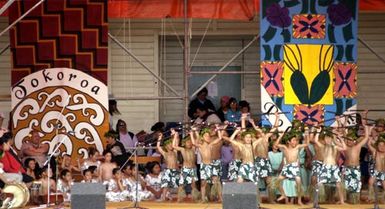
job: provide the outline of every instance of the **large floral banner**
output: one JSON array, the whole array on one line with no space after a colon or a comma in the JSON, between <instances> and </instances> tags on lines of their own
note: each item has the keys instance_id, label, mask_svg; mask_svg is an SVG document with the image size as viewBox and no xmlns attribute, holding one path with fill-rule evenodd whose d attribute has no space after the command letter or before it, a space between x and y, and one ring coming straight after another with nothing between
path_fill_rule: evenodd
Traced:
<instances>
[{"instance_id":1,"label":"large floral banner","mask_svg":"<svg viewBox=\"0 0 385 209\"><path fill-rule=\"evenodd\" d=\"M357 80L357 26L358 0L261 0L260 40L261 58L260 70L261 80L261 108L264 113L277 110L282 112L282 129L290 127L292 119L297 119L308 124L320 123L329 126L335 124L335 115L347 114L356 108ZM271 114L267 114L264 121L265 125L275 120ZM355 118L351 117L348 123L355 123Z\"/></svg>"}]
</instances>

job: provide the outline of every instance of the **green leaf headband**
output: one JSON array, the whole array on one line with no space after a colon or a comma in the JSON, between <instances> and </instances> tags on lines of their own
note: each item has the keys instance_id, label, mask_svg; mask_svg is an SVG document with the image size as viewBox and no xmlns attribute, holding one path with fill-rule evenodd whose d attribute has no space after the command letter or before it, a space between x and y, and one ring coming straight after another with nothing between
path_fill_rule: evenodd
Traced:
<instances>
[{"instance_id":1,"label":"green leaf headband","mask_svg":"<svg viewBox=\"0 0 385 209\"><path fill-rule=\"evenodd\" d=\"M209 133L210 134L211 133L211 129L206 127L207 128L203 128L200 132L200 135L202 138L205 133Z\"/></svg>"},{"instance_id":2,"label":"green leaf headband","mask_svg":"<svg viewBox=\"0 0 385 209\"><path fill-rule=\"evenodd\" d=\"M104 136L104 137L108 138L111 137L115 139L118 137L118 133L117 133L114 131L109 131L105 133Z\"/></svg>"},{"instance_id":3,"label":"green leaf headband","mask_svg":"<svg viewBox=\"0 0 385 209\"><path fill-rule=\"evenodd\" d=\"M254 130L251 130L250 129L246 130L246 131L241 133L242 140L246 135L250 134L252 138L253 137L254 138L256 134Z\"/></svg>"}]
</instances>

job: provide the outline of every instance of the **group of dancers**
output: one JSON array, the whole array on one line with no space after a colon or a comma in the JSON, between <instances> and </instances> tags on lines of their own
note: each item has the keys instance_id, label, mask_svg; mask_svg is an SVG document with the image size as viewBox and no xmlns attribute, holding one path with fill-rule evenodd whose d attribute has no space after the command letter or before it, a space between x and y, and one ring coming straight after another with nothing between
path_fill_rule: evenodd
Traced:
<instances>
[{"instance_id":1,"label":"group of dancers","mask_svg":"<svg viewBox=\"0 0 385 209\"><path fill-rule=\"evenodd\" d=\"M240 124L236 125L232 123L214 124L195 124L186 129L182 128L183 136L178 129L170 129L171 137L166 137L161 133L157 135L157 154L162 157L164 163L152 162L147 164L146 175L142 175L141 170L128 158L124 166L114 163L114 149L106 150L100 158L97 149L91 147L88 151L88 158L74 166L70 156L63 156L60 172L60 177L57 182L51 180L52 172L44 166L40 176L34 176L34 160L26 160L26 173L41 183L43 196L48 192L45 185L50 184L50 191L65 193L64 199L69 201L71 188L74 181L70 173L75 170L82 173L84 183L93 183L100 182L106 185L106 200L111 201L142 200L153 200L160 201L173 200L176 192L177 202L194 201L199 202L222 201L222 184L223 180L241 183L248 182L262 183L266 185L267 196L270 203L283 201L288 202L294 196L288 194L287 181L291 182L295 189L297 203L301 205L315 194L319 195L319 200L323 201L323 191L326 186L336 187L337 192L331 196L337 197L338 203L345 204L347 195L350 203L357 203L362 199L360 194L362 186L360 154L362 148L366 147L370 152L371 158L369 168L370 172L368 201L374 199L374 190L378 187L385 188L385 120L377 120L375 124L369 125L364 118L360 126L348 127L340 122L343 117L336 117L337 127L325 127L319 124L305 125L298 120L294 120L291 127L285 131L278 131L278 126L280 122L280 113L274 113L275 123L269 128L257 126L253 120L246 114L242 114ZM305 166L311 170L310 184L309 188L304 188L300 171ZM231 147L231 160L228 165L227 172L223 172L223 148ZM312 150L308 164L303 162L301 155L307 150ZM114 141L118 137L111 131L105 135L107 141Z\"/></svg>"},{"instance_id":2,"label":"group of dancers","mask_svg":"<svg viewBox=\"0 0 385 209\"><path fill-rule=\"evenodd\" d=\"M286 179L296 182L297 203L302 205L304 190L301 181L300 171L301 165L299 157L299 152L312 146L314 150L311 163L311 184L307 190L308 197L312 198L314 192L318 191L326 185L335 187L337 191L338 203L345 204L347 194L351 197L350 202L355 203L359 202L362 183L360 165L360 156L361 148L365 146L369 149L372 159L370 166L369 192L368 200L374 199L374 185L385 188L385 143L384 120L378 120L375 125L368 125L364 119L362 126L364 134L359 136L360 130L355 127L344 127L341 121L342 117L336 117L337 127L324 127L318 124L306 127L302 122L294 120L291 128L287 131L278 132L279 113L275 113L276 122L270 129L257 127L253 120L249 118L247 114L243 114L241 118L241 127L236 127L229 136L228 124L220 125L213 125L203 128L199 125L192 126L187 136L180 141L179 133L172 129L171 139L162 139L162 135L159 135L157 147L165 161L166 168L163 172L162 185L164 195L172 188L178 188L178 201L182 201L185 196L184 188L190 184L192 189L191 194L193 198L199 198L203 203L212 200L222 201L221 188L221 172L220 151L223 141L231 143L233 154L233 160L229 163L228 180L240 183L247 181L252 182L264 182L267 186L268 193L270 202L288 200L282 183ZM274 174L268 153L272 149L279 149L283 154L282 169L278 174ZM198 171L196 167L196 161L195 148L202 161ZM178 152L180 152L183 158L182 168L178 170ZM200 197L195 185L200 178ZM340 155L344 155L344 162L340 163ZM248 122L252 128L246 129ZM200 173L199 179L196 172ZM160 146L162 141L164 146Z\"/></svg>"}]
</instances>

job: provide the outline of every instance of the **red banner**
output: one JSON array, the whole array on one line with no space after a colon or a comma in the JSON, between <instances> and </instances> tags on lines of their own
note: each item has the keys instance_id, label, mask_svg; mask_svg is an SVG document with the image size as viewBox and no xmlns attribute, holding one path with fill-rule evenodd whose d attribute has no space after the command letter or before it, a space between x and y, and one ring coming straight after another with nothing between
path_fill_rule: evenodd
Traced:
<instances>
[{"instance_id":1,"label":"red banner","mask_svg":"<svg viewBox=\"0 0 385 209\"><path fill-rule=\"evenodd\" d=\"M108 0L108 18L163 18L167 17L176 18L182 18L184 13L183 10L183 0ZM259 0L189 0L188 11L188 17L194 18L230 19L249 20L257 13L259 13ZM360 11L385 11L385 0L360 0L360 5L359 7ZM4 5L7 0L1 0L0 5Z\"/></svg>"},{"instance_id":2,"label":"red banner","mask_svg":"<svg viewBox=\"0 0 385 209\"><path fill-rule=\"evenodd\" d=\"M104 0L84 1L74 0L56 0L54 1L45 1L19 22L10 31L10 42L12 55L13 67L11 76L13 85L29 74L43 69L60 67L76 69L84 72L107 84L108 48L108 29L107 2ZM9 9L9 23L13 22L36 4L38 0L15 1Z\"/></svg>"}]
</instances>

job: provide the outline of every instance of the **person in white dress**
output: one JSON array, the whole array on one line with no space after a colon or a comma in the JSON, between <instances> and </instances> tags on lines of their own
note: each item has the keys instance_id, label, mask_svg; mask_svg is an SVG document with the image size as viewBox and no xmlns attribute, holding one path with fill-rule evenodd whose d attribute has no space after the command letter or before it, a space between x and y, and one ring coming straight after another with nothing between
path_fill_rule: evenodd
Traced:
<instances>
[{"instance_id":1,"label":"person in white dress","mask_svg":"<svg viewBox=\"0 0 385 209\"><path fill-rule=\"evenodd\" d=\"M149 172L146 176L145 180L146 184L146 189L152 193L152 199L159 200L161 199L163 190L161 187L161 179L162 177L160 164L158 162L154 161L155 162L150 162L147 167Z\"/></svg>"},{"instance_id":2,"label":"person in white dress","mask_svg":"<svg viewBox=\"0 0 385 209\"><path fill-rule=\"evenodd\" d=\"M70 171L67 169L63 169L60 173L60 177L57 182L57 192L62 193L64 201L66 202L70 201L71 193L71 188L73 184L72 176Z\"/></svg>"},{"instance_id":3,"label":"person in white dress","mask_svg":"<svg viewBox=\"0 0 385 209\"><path fill-rule=\"evenodd\" d=\"M107 187L106 198L108 201L115 202L125 201L127 200L129 196L129 192L127 189L127 187L125 183L124 185L122 174L119 168L115 168L112 170L113 178L108 181Z\"/></svg>"}]
</instances>

